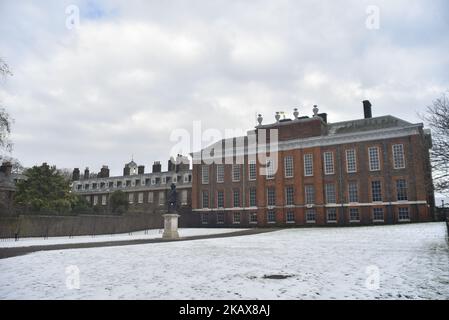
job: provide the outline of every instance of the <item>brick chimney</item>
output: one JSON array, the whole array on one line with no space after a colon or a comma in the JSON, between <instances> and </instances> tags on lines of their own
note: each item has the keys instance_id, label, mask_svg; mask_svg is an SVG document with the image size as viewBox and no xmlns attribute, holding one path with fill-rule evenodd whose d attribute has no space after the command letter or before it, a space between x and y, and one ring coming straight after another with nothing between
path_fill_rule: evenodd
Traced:
<instances>
[{"instance_id":1,"label":"brick chimney","mask_svg":"<svg viewBox=\"0 0 449 320\"><path fill-rule=\"evenodd\" d=\"M152 172L155 173L160 173L161 171L161 165L159 161L154 161L152 168Z\"/></svg>"},{"instance_id":2,"label":"brick chimney","mask_svg":"<svg viewBox=\"0 0 449 320\"><path fill-rule=\"evenodd\" d=\"M141 165L139 166L138 167L138 174L144 174L145 168L145 166Z\"/></svg>"},{"instance_id":3,"label":"brick chimney","mask_svg":"<svg viewBox=\"0 0 449 320\"><path fill-rule=\"evenodd\" d=\"M364 100L363 102L364 114L364 118L367 119L372 118L372 106L369 100Z\"/></svg>"}]
</instances>

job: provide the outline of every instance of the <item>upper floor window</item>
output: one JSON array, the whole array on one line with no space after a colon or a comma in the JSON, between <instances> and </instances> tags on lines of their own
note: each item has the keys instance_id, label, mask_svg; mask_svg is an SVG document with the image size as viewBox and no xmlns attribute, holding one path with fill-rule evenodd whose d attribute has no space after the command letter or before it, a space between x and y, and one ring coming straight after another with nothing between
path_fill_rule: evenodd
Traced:
<instances>
[{"instance_id":1,"label":"upper floor window","mask_svg":"<svg viewBox=\"0 0 449 320\"><path fill-rule=\"evenodd\" d=\"M305 154L304 157L304 175L307 176L313 176L313 154Z\"/></svg>"},{"instance_id":2,"label":"upper floor window","mask_svg":"<svg viewBox=\"0 0 449 320\"><path fill-rule=\"evenodd\" d=\"M233 164L232 167L232 180L233 182L237 182L240 181L240 177L241 169L240 164Z\"/></svg>"},{"instance_id":3,"label":"upper floor window","mask_svg":"<svg viewBox=\"0 0 449 320\"><path fill-rule=\"evenodd\" d=\"M284 159L284 173L286 178L290 178L293 177L294 173L293 168L293 156L286 156Z\"/></svg>"},{"instance_id":4,"label":"upper floor window","mask_svg":"<svg viewBox=\"0 0 449 320\"><path fill-rule=\"evenodd\" d=\"M327 175L334 174L334 164L333 153L331 152L325 152L324 155L324 173Z\"/></svg>"},{"instance_id":5,"label":"upper floor window","mask_svg":"<svg viewBox=\"0 0 449 320\"><path fill-rule=\"evenodd\" d=\"M163 175L161 183L164 184L168 183L167 182L167 178L164 176Z\"/></svg>"},{"instance_id":6,"label":"upper floor window","mask_svg":"<svg viewBox=\"0 0 449 320\"><path fill-rule=\"evenodd\" d=\"M347 173L353 173L357 172L356 152L355 150L356 149L350 149L346 150L346 161Z\"/></svg>"},{"instance_id":7,"label":"upper floor window","mask_svg":"<svg viewBox=\"0 0 449 320\"><path fill-rule=\"evenodd\" d=\"M369 149L368 147L369 159L369 165L370 171L376 171L380 170L380 166L379 149L378 147L370 147Z\"/></svg>"},{"instance_id":8,"label":"upper floor window","mask_svg":"<svg viewBox=\"0 0 449 320\"><path fill-rule=\"evenodd\" d=\"M273 160L267 160L266 165L266 178L269 179L274 179L275 175L275 171L274 164Z\"/></svg>"},{"instance_id":9,"label":"upper floor window","mask_svg":"<svg viewBox=\"0 0 449 320\"><path fill-rule=\"evenodd\" d=\"M202 178L202 184L208 184L209 182L209 167L207 165L203 165L201 168Z\"/></svg>"},{"instance_id":10,"label":"upper floor window","mask_svg":"<svg viewBox=\"0 0 449 320\"><path fill-rule=\"evenodd\" d=\"M223 164L219 164L216 166L217 174L216 172L217 176L217 183L223 183L224 181L224 166Z\"/></svg>"},{"instance_id":11,"label":"upper floor window","mask_svg":"<svg viewBox=\"0 0 449 320\"><path fill-rule=\"evenodd\" d=\"M256 180L257 175L256 166L256 160L250 160L249 162L249 166L248 171L249 175L248 179L251 180Z\"/></svg>"},{"instance_id":12,"label":"upper floor window","mask_svg":"<svg viewBox=\"0 0 449 320\"><path fill-rule=\"evenodd\" d=\"M405 168L405 164L404 149L403 144L394 144L393 147L393 159L394 169L401 169Z\"/></svg>"}]
</instances>

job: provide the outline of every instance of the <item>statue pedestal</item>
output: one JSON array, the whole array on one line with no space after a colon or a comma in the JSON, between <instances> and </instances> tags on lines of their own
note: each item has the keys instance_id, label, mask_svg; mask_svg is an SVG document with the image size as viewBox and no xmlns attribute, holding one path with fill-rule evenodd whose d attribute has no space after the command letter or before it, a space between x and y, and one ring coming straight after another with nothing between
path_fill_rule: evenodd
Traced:
<instances>
[{"instance_id":1,"label":"statue pedestal","mask_svg":"<svg viewBox=\"0 0 449 320\"><path fill-rule=\"evenodd\" d=\"M161 236L165 239L177 239L179 238L178 229L178 219L180 215L176 214L163 214L164 220L164 229L163 236Z\"/></svg>"}]
</instances>

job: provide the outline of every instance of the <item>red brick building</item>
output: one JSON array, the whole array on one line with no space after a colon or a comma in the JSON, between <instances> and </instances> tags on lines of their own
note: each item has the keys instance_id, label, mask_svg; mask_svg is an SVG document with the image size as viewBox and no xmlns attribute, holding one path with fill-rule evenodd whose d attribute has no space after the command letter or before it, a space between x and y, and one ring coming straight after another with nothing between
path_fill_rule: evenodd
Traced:
<instances>
[{"instance_id":1,"label":"red brick building","mask_svg":"<svg viewBox=\"0 0 449 320\"><path fill-rule=\"evenodd\" d=\"M294 119L281 119L277 112L275 123L264 125L259 114L259 125L245 136L220 141L195 154L192 175L192 210L200 215L202 224L210 226L291 226L320 225L363 225L429 221L433 220L434 199L429 154L431 143L430 133L421 123L415 124L390 116L372 117L370 101L364 101L365 118L351 121L328 123L326 113L318 114L318 108L314 108L313 117L298 117L298 111L294 111ZM278 135L277 154L270 160L254 156L265 146L272 149L277 145L265 143L266 139L259 135L264 130L268 138L273 131Z\"/></svg>"}]
</instances>

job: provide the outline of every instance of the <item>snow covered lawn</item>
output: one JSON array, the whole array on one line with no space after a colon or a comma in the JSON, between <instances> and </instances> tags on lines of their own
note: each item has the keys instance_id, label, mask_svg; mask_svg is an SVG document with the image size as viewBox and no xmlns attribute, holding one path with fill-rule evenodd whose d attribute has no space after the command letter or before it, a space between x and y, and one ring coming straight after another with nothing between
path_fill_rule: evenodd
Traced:
<instances>
[{"instance_id":1,"label":"snow covered lawn","mask_svg":"<svg viewBox=\"0 0 449 320\"><path fill-rule=\"evenodd\" d=\"M0 260L0 298L21 299L183 299L385 299L449 299L449 252L445 225L441 223L417 224L351 228L291 229L249 236L128 246L39 252L23 256ZM79 289L75 289L77 271L79 269ZM284 279L271 279L271 275L287 277Z\"/></svg>"},{"instance_id":2,"label":"snow covered lawn","mask_svg":"<svg viewBox=\"0 0 449 320\"><path fill-rule=\"evenodd\" d=\"M133 233L116 234L96 235L95 237L89 236L75 236L71 238L67 237L50 237L46 239L42 237L28 238L20 238L18 242L13 239L8 239L0 241L0 248L21 247L37 246L44 245L65 244L86 243L131 240L153 239L162 238L163 229L151 229L151 230L131 232ZM221 234L239 231L248 230L244 229L224 228L222 229L214 228L216 229L208 228L180 228L178 230L180 237L199 236L204 235Z\"/></svg>"}]
</instances>

